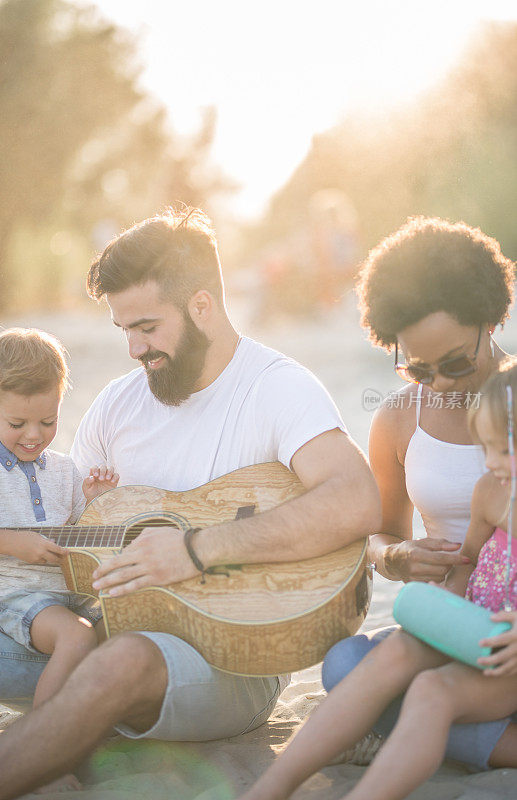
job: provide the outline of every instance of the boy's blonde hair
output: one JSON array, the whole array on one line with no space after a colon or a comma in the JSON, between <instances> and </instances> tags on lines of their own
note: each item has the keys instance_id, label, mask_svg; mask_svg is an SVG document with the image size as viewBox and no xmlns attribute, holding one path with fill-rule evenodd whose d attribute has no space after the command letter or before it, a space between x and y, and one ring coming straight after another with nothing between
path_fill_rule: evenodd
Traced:
<instances>
[{"instance_id":1,"label":"boy's blonde hair","mask_svg":"<svg viewBox=\"0 0 517 800\"><path fill-rule=\"evenodd\" d=\"M58 339L47 333L36 329L12 328L0 333L0 391L9 392L27 396L43 393L57 387L61 396L68 386L68 377L69 373L64 349Z\"/></svg>"},{"instance_id":2,"label":"boy's blonde hair","mask_svg":"<svg viewBox=\"0 0 517 800\"><path fill-rule=\"evenodd\" d=\"M514 429L517 432L517 357L509 357L499 365L498 370L491 374L480 390L480 401L478 405L472 405L469 410L468 417L469 430L475 442L480 443L476 428L476 419L477 413L482 405L488 408L493 426L507 433L508 429L508 414L506 386L510 385L512 389Z\"/></svg>"}]
</instances>

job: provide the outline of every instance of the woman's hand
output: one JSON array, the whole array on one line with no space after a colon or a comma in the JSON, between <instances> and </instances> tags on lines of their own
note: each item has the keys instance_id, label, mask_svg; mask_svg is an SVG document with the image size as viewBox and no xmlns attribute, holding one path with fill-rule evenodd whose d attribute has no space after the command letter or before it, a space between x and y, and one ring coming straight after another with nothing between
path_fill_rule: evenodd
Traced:
<instances>
[{"instance_id":1,"label":"woman's hand","mask_svg":"<svg viewBox=\"0 0 517 800\"><path fill-rule=\"evenodd\" d=\"M460 554L461 544L452 542L447 540L427 537L422 539L414 540L407 540L387 546L384 552L384 565L389 576L405 582L412 581L433 581L441 584L451 567L471 563L467 557Z\"/></svg>"},{"instance_id":2,"label":"woman's hand","mask_svg":"<svg viewBox=\"0 0 517 800\"><path fill-rule=\"evenodd\" d=\"M452 567L448 573L442 587L462 597L465 596L470 576L476 563L475 560L465 564L457 565ZM461 554L466 555L464 546Z\"/></svg>"},{"instance_id":3,"label":"woman's hand","mask_svg":"<svg viewBox=\"0 0 517 800\"><path fill-rule=\"evenodd\" d=\"M478 662L480 665L494 668L484 669L484 675L488 677L509 676L517 674L517 611L508 612L502 611L492 615L491 620L495 622L509 622L512 626L509 630L497 636L480 640L479 644L481 647L500 648L496 652L489 656L479 658Z\"/></svg>"},{"instance_id":4,"label":"woman's hand","mask_svg":"<svg viewBox=\"0 0 517 800\"><path fill-rule=\"evenodd\" d=\"M1 531L1 553L15 557L28 564L41 565L45 564L52 565L60 565L60 561L63 556L67 554L67 549L56 544L41 534L35 531Z\"/></svg>"}]
</instances>

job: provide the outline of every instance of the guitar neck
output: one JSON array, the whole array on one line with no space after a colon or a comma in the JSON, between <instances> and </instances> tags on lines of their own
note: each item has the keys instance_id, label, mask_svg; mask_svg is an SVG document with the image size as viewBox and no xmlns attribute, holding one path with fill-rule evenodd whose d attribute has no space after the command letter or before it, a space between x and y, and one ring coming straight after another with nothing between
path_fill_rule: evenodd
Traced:
<instances>
[{"instance_id":1,"label":"guitar neck","mask_svg":"<svg viewBox=\"0 0 517 800\"><path fill-rule=\"evenodd\" d=\"M31 531L40 533L59 545L68 548L117 548L122 546L127 526L79 526L71 525L56 527L30 527L4 528L2 530L19 531Z\"/></svg>"}]
</instances>

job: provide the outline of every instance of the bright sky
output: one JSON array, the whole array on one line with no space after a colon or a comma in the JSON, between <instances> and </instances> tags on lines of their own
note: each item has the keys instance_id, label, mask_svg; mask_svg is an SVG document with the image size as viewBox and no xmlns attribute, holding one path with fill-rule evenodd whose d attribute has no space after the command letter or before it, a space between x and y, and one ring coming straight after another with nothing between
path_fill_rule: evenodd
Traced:
<instances>
[{"instance_id":1,"label":"bright sky","mask_svg":"<svg viewBox=\"0 0 517 800\"><path fill-rule=\"evenodd\" d=\"M273 192L283 184L307 152L313 134L332 126L354 108L381 110L409 100L441 78L458 56L481 19L517 19L516 0L310 0L261 0L255 3L250 0L149 0L134 3L127 0L94 0L104 16L141 34L141 56L145 69L142 82L168 106L174 127L185 134L197 127L200 108L211 104L218 107L218 128L213 157L244 188L231 202L236 214L249 217L260 212Z\"/></svg>"}]
</instances>

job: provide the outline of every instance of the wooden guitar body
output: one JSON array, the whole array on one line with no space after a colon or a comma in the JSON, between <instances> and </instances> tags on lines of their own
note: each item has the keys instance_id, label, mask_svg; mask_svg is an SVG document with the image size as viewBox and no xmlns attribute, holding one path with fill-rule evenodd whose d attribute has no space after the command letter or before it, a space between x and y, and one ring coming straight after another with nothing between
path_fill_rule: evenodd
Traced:
<instances>
[{"instance_id":1,"label":"wooden guitar body","mask_svg":"<svg viewBox=\"0 0 517 800\"><path fill-rule=\"evenodd\" d=\"M245 675L275 675L298 670L320 661L333 643L356 632L366 616L371 596L372 576L366 565L366 540L362 539L336 552L299 562L222 566L215 573L163 587L143 589L121 597L111 597L102 591L100 595L108 636L131 630L163 631L182 638L198 650L210 664L222 670ZM88 505L78 524L92 526L127 525L126 544L149 524L169 524L183 530L189 527L205 527L266 511L303 493L303 488L295 476L281 464L271 463L243 468L190 491L179 493L138 486L121 487L105 493ZM91 576L98 563L116 552L116 548L73 549L63 569L68 587L74 591L94 595Z\"/></svg>"}]
</instances>

